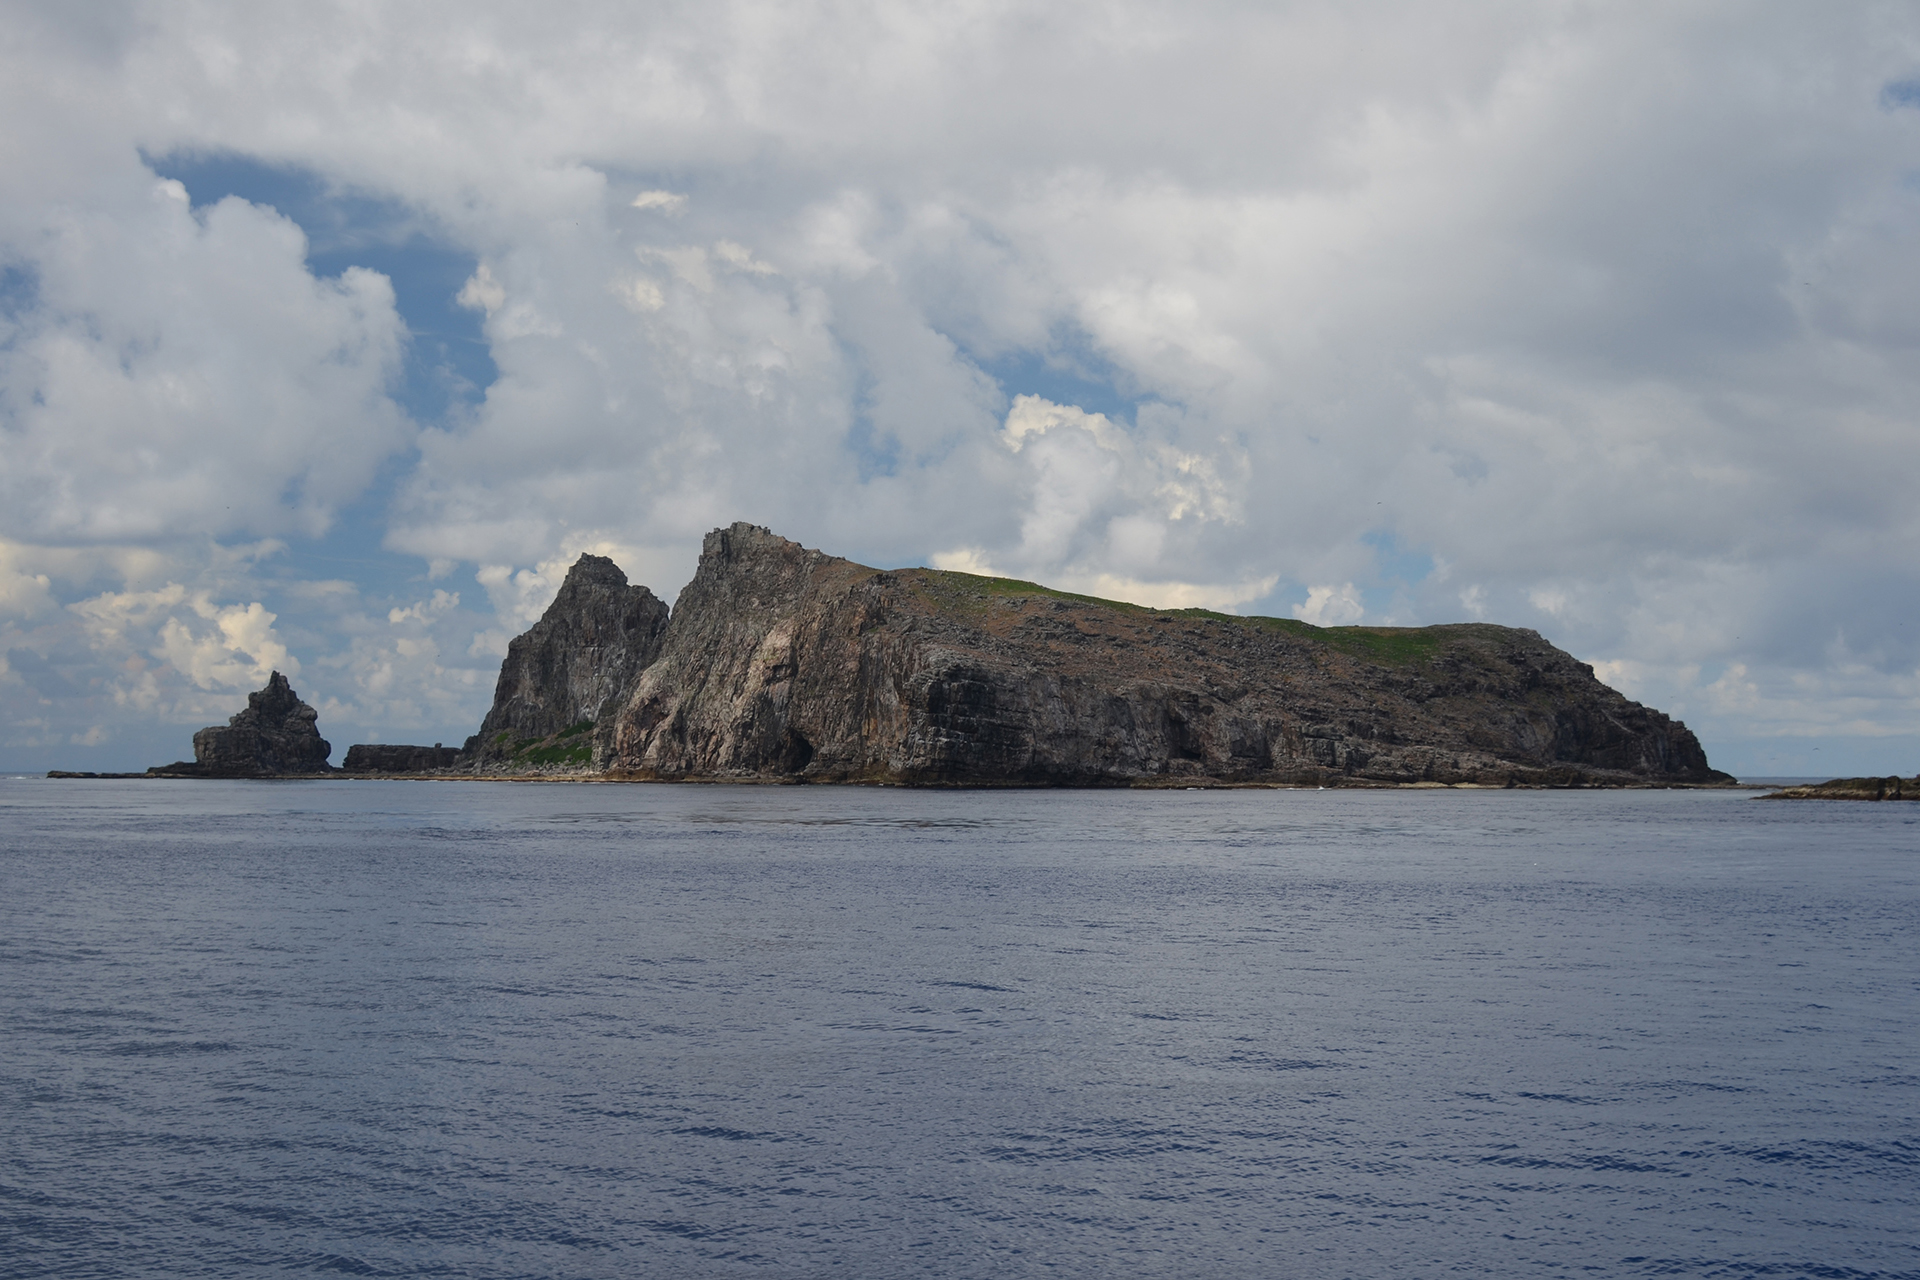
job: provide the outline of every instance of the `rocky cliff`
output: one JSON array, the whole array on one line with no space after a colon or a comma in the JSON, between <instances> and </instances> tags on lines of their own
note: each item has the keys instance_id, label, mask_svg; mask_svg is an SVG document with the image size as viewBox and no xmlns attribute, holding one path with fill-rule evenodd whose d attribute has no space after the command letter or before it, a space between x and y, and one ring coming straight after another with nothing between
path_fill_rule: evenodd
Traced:
<instances>
[{"instance_id":1,"label":"rocky cliff","mask_svg":"<svg viewBox=\"0 0 1920 1280\"><path fill-rule=\"evenodd\" d=\"M1183 784L1208 780L1277 783L1476 783L1486 785L1652 785L1723 782L1686 726L1625 698L1534 632L1481 624L1421 628L1318 628L1290 620L1149 609L1061 593L1026 583L924 569L881 571L806 549L756 526L740 524L709 534L697 569L646 663L592 732L594 763L616 777L1057 785ZM537 652L562 659L559 599L535 644L515 648L523 665ZM547 733L569 712L538 721ZM501 690L522 677L502 671Z\"/></svg>"},{"instance_id":2,"label":"rocky cliff","mask_svg":"<svg viewBox=\"0 0 1920 1280\"><path fill-rule=\"evenodd\" d=\"M203 728L193 735L194 762L159 767L148 772L157 775L239 778L329 772L330 744L319 735L316 709L300 700L285 676L275 670L264 688L248 696L248 707L231 717L227 725Z\"/></svg>"},{"instance_id":3,"label":"rocky cliff","mask_svg":"<svg viewBox=\"0 0 1920 1280\"><path fill-rule=\"evenodd\" d=\"M624 572L609 558L583 554L572 566L553 602L533 628L511 642L497 682L493 704L477 735L468 740L465 750L483 772L517 771L529 766L585 766L590 750L585 734L611 701L632 688L641 671L655 658L668 625L668 607L643 586L630 586Z\"/></svg>"}]
</instances>

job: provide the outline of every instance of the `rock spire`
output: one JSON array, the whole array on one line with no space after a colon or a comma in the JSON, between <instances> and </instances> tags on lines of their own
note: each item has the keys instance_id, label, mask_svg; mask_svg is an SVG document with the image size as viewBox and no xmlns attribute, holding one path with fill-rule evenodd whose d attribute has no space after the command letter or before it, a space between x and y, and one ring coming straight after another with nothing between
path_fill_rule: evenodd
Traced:
<instances>
[{"instance_id":1,"label":"rock spire","mask_svg":"<svg viewBox=\"0 0 1920 1280\"><path fill-rule=\"evenodd\" d=\"M328 773L331 745L318 734L316 709L299 698L284 675L275 669L264 688L248 695L248 707L232 716L227 725L206 727L193 734L194 763L183 762L149 771L158 774L235 778Z\"/></svg>"},{"instance_id":2,"label":"rock spire","mask_svg":"<svg viewBox=\"0 0 1920 1280\"><path fill-rule=\"evenodd\" d=\"M668 624L668 607L644 586L630 586L624 572L609 558L588 554L576 559L550 607L530 630L511 642L497 682L494 701L477 735L467 741L467 752L482 768L507 766L543 741L600 718L609 703L630 689L641 671L654 659ZM576 753L587 750L583 738Z\"/></svg>"}]
</instances>

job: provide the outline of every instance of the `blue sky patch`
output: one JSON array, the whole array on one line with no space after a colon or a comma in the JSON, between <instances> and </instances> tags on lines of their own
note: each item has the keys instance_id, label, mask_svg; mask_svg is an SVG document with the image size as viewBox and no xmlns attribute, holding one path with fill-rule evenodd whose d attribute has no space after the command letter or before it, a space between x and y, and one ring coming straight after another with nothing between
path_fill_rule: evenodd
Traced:
<instances>
[{"instance_id":1,"label":"blue sky patch","mask_svg":"<svg viewBox=\"0 0 1920 1280\"><path fill-rule=\"evenodd\" d=\"M1076 406L1089 413L1102 413L1115 422L1132 424L1137 409L1146 397L1130 396L1118 388L1119 374L1109 363L1088 352L1068 351L1048 353L1023 351L993 360L977 361L979 367L1000 384L1010 400L1017 395L1038 395L1055 403Z\"/></svg>"},{"instance_id":2,"label":"blue sky patch","mask_svg":"<svg viewBox=\"0 0 1920 1280\"><path fill-rule=\"evenodd\" d=\"M15 265L0 266L0 317L14 318L31 309L37 300L39 285L37 275L31 270Z\"/></svg>"},{"instance_id":3,"label":"blue sky patch","mask_svg":"<svg viewBox=\"0 0 1920 1280\"><path fill-rule=\"evenodd\" d=\"M1880 99L1882 106L1888 109L1907 108L1920 109L1920 77L1887 83L1883 88Z\"/></svg>"},{"instance_id":4,"label":"blue sky patch","mask_svg":"<svg viewBox=\"0 0 1920 1280\"><path fill-rule=\"evenodd\" d=\"M379 271L392 281L398 311L411 336L400 384L390 389L395 401L418 423L438 426L481 400L498 374L477 315L453 300L476 266L476 257L436 239L431 226L397 201L336 188L312 172L232 154L148 157L149 166L160 176L182 182L196 211L231 195L272 208L299 225L308 238L307 266L319 278L334 278L353 265ZM338 512L328 532L318 539L296 539L276 562L286 579L352 581L374 613L418 597L440 584L477 595L469 575L455 574L462 582L430 584L420 558L387 551L383 545L394 496L418 461L411 448L386 459L366 489ZM267 604L296 628L303 608L283 596Z\"/></svg>"},{"instance_id":5,"label":"blue sky patch","mask_svg":"<svg viewBox=\"0 0 1920 1280\"><path fill-rule=\"evenodd\" d=\"M1411 586L1417 585L1431 575L1436 567L1435 560L1426 552L1404 548L1398 543L1396 535L1391 530L1376 530L1363 536L1361 540L1373 550L1378 579L1385 584Z\"/></svg>"},{"instance_id":6,"label":"blue sky patch","mask_svg":"<svg viewBox=\"0 0 1920 1280\"><path fill-rule=\"evenodd\" d=\"M157 175L182 182L196 211L230 196L271 207L301 227L308 238L308 267L317 277L334 278L353 265L381 272L393 283L397 309L412 339L400 385L393 389L394 398L417 422L436 425L460 409L479 403L498 374L477 313L460 306L453 300L478 263L475 256L437 239L432 227L397 201L335 188L308 170L270 164L240 155L147 157Z\"/></svg>"}]
</instances>

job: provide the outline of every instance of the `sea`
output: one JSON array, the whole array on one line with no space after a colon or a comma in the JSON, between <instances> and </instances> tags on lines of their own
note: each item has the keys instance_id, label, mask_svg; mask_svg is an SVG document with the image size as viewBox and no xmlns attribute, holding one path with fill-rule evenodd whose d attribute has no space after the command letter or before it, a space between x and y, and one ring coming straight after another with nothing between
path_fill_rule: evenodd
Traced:
<instances>
[{"instance_id":1,"label":"sea","mask_svg":"<svg viewBox=\"0 0 1920 1280\"><path fill-rule=\"evenodd\" d=\"M0 1275L10 1277L1920 1277L1920 804L1758 800L1747 791L1020 791L399 781L246 782L0 779Z\"/></svg>"}]
</instances>

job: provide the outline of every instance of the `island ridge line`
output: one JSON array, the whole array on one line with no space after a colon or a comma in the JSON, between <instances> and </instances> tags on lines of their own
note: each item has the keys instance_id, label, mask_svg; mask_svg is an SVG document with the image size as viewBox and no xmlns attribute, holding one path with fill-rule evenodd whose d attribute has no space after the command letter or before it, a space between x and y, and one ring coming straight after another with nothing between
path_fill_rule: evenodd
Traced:
<instances>
[{"instance_id":1,"label":"island ridge line","mask_svg":"<svg viewBox=\"0 0 1920 1280\"><path fill-rule=\"evenodd\" d=\"M1626 698L1534 631L1477 623L1414 628L1318 627L1294 620L1144 608L1010 580L930 569L878 570L808 548L740 522L707 535L696 573L672 609L602 556L580 556L542 619L510 645L486 720L462 748L356 744L335 774L313 716L278 672L232 723L195 734L196 761L148 771L167 776L458 776L1045 786L1320 785L1653 786L1729 784L1683 724Z\"/></svg>"}]
</instances>

